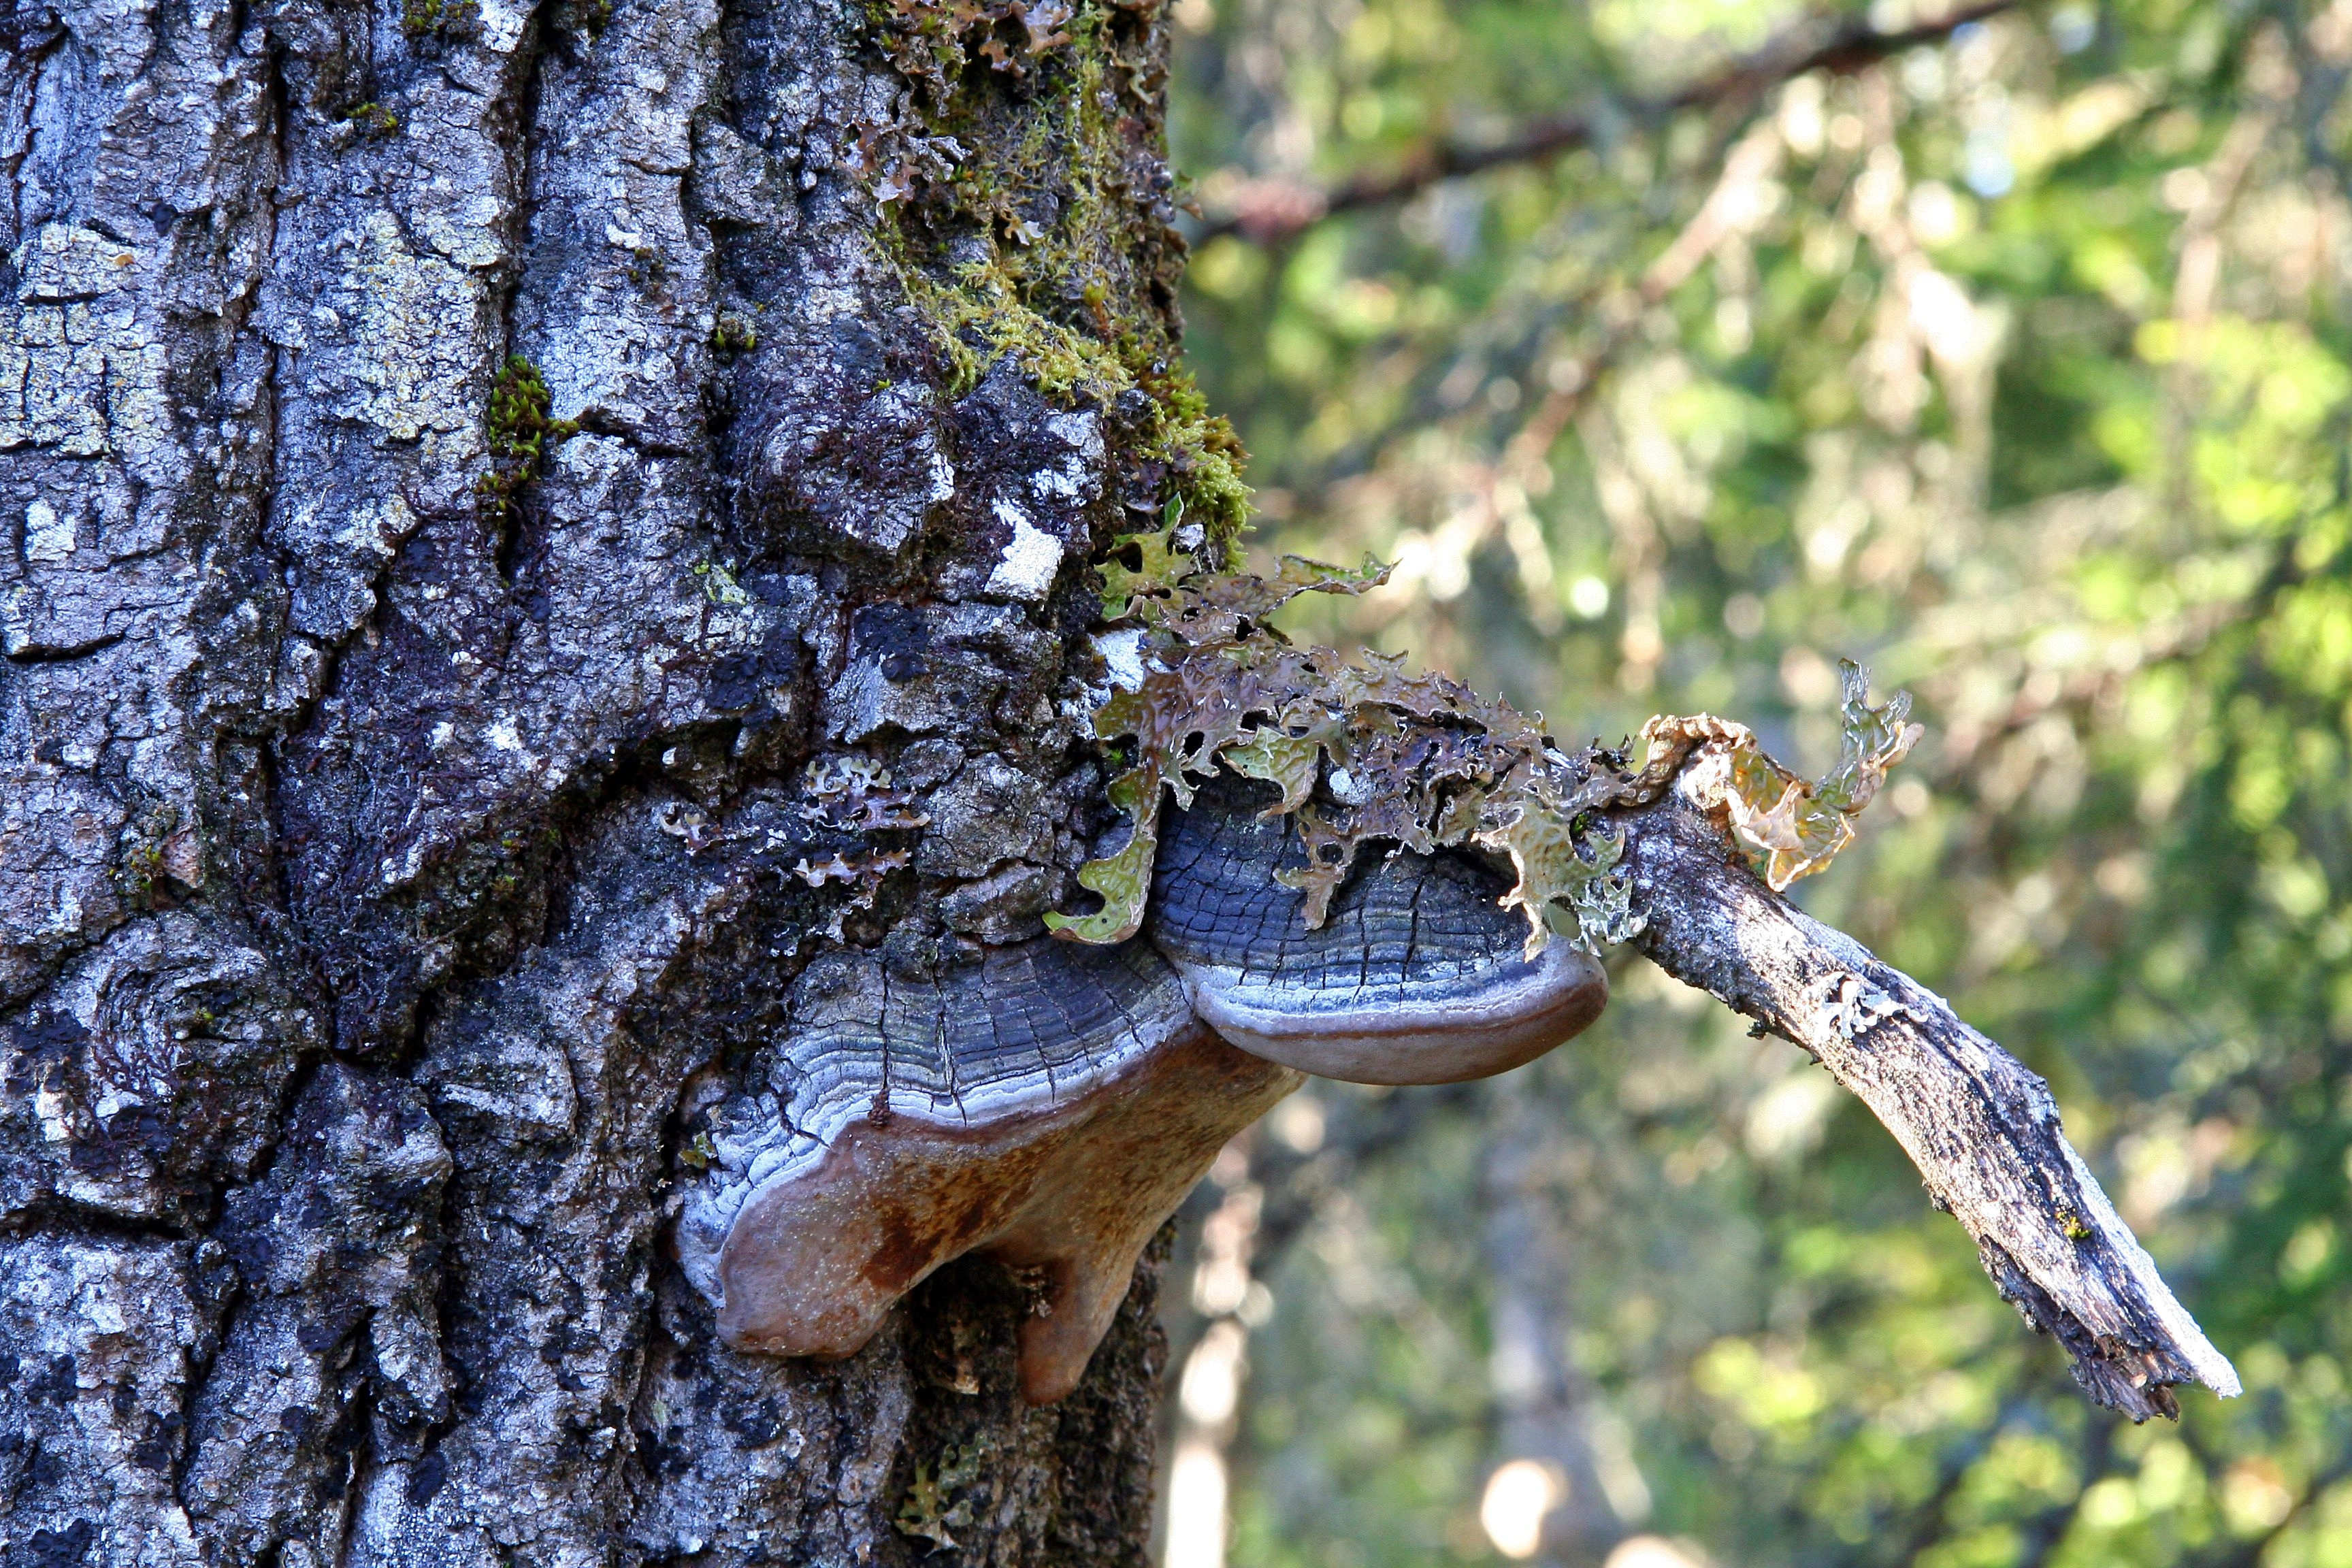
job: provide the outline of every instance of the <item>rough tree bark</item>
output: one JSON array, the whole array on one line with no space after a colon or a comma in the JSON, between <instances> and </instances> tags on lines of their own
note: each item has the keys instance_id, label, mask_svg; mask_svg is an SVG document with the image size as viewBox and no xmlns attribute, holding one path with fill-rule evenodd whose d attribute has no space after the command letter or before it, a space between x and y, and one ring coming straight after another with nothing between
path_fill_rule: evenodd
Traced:
<instances>
[{"instance_id":1,"label":"rough tree bark","mask_svg":"<svg viewBox=\"0 0 2352 1568\"><path fill-rule=\"evenodd\" d=\"M1172 378L1174 241L1159 137L1164 43L1153 2L862 5L851 0L26 0L4 18L8 300L0 320L0 1558L13 1565L909 1563L950 1531L970 1563L1137 1562L1148 1530L1156 1267L1148 1260L1081 1390L1044 1411L1019 1405L1010 1373L1019 1282L980 1263L936 1276L866 1353L835 1365L733 1354L664 1249L673 1191L703 1157L701 1122L823 933L908 966L1034 931L1103 820L1073 653L1095 604L1081 564L1136 518L1230 509L1216 431ZM808 760L854 752L889 774L820 788Z\"/></svg>"}]
</instances>

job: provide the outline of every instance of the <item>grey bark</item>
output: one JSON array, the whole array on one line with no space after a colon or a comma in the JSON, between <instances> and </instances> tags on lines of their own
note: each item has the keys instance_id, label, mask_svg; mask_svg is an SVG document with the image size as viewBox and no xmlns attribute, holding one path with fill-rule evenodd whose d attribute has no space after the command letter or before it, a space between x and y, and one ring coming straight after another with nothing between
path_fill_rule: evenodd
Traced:
<instances>
[{"instance_id":1,"label":"grey bark","mask_svg":"<svg viewBox=\"0 0 2352 1568\"><path fill-rule=\"evenodd\" d=\"M832 1366L731 1353L676 1268L665 1226L703 1123L803 962L829 942L867 946L908 970L1034 931L1103 822L1073 649L1089 612L1081 569L1135 509L1156 516L1168 476L1139 457L1132 410L1041 391L1010 358L959 384L898 268L947 277L944 251L893 252L875 147L910 133L908 83L876 43L880 8L822 0L58 0L0 16L6 305L0 308L0 1545L16 1565L905 1563L930 1548L900 1518L943 1513L969 1562L1137 1562L1148 1526L1157 1266L1149 1257L1083 1388L1052 1410L1019 1406L1011 1372L1018 1285L979 1263L936 1276L863 1355ZM1172 342L1157 18L1148 2L966 82L992 131L958 149L981 173L1088 63L1129 163L1121 184L1084 192L1119 256L1061 311L1072 331ZM887 767L929 817L919 830L812 809L808 761L849 749ZM577 432L534 463L492 446L485 412L509 354L527 356ZM1052 591L988 593L1010 503L1063 549ZM1045 227L1081 194L1048 184L1021 195ZM1025 47L1013 6L982 20Z\"/></svg>"}]
</instances>

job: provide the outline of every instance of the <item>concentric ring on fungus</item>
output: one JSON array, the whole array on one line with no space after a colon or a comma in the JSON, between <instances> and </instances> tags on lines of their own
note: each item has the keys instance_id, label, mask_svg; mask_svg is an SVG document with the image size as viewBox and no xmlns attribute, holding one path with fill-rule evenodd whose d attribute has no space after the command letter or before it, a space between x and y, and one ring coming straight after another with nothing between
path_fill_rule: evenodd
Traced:
<instances>
[{"instance_id":1,"label":"concentric ring on fungus","mask_svg":"<svg viewBox=\"0 0 2352 1568\"><path fill-rule=\"evenodd\" d=\"M1274 875L1307 863L1293 818L1260 816L1272 790L1222 777L1203 786L1194 808L1177 815L1164 831L1145 931L1183 976L1195 1011L1234 1046L1317 1076L1370 1084L1430 1084L1488 1077L1523 1064L1576 1035L1599 1016L1609 996L1606 971L1571 942L1552 941L1534 958L1524 957L1527 921L1499 905L1507 882L1464 855L1399 850L1348 881L1318 928L1305 924L1306 898Z\"/></svg>"},{"instance_id":2,"label":"concentric ring on fungus","mask_svg":"<svg viewBox=\"0 0 2352 1568\"><path fill-rule=\"evenodd\" d=\"M1303 926L1299 895L1273 879L1300 852L1286 822L1259 822L1240 785L1211 789L1171 827L1145 936L1109 949L1044 938L991 951L983 963L917 982L889 974L870 953L828 953L795 985L784 1030L755 1057L748 1076L772 1091L723 1104L711 1114L714 1160L685 1201L677 1231L680 1261L716 1307L720 1335L735 1348L791 1355L847 1356L871 1341L901 1295L942 1265L969 1252L1000 1258L1040 1281L1040 1310L1020 1325L1020 1390L1030 1403L1052 1403L1074 1389L1125 1293L1139 1253L1232 1136L1302 1082L1301 1071L1381 1084L1445 1081L1505 1071L1571 1037L1599 1015L1608 991L1600 965L1565 941L1524 958L1525 921L1496 905L1501 880L1455 855L1367 857L1318 931Z\"/></svg>"}]
</instances>

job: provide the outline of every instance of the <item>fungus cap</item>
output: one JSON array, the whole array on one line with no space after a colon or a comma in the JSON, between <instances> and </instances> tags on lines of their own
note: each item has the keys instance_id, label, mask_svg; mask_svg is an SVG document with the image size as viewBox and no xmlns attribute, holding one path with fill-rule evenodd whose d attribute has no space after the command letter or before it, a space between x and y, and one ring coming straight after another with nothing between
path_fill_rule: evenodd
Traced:
<instances>
[{"instance_id":1,"label":"fungus cap","mask_svg":"<svg viewBox=\"0 0 2352 1568\"><path fill-rule=\"evenodd\" d=\"M720 1336L737 1350L834 1358L856 1353L878 1332L898 1300L940 1267L969 1252L999 1258L1033 1280L1039 1307L1019 1328L1019 1381L1024 1399L1050 1404L1074 1389L1126 1294L1139 1252L1233 1135L1302 1081L1297 1073L1231 1047L1196 1020L1177 976L1145 943L1104 951L1042 939L992 951L982 963L920 980L894 976L866 954L831 954L796 986L786 1031L754 1058L753 1072L787 1091L724 1106L713 1116L716 1161L688 1199L677 1231L680 1263L716 1310Z\"/></svg>"},{"instance_id":2,"label":"fungus cap","mask_svg":"<svg viewBox=\"0 0 2352 1568\"><path fill-rule=\"evenodd\" d=\"M1261 788L1220 781L1167 826L1146 931L1177 970L1200 1016L1241 1049L1318 1076L1381 1085L1449 1082L1490 1076L1525 1063L1572 1037L1601 1014L1609 994L1605 970L1572 942L1554 939L1532 960L1524 954L1525 921L1500 906L1506 881L1463 854L1401 849L1361 868L1334 900L1320 927L1305 925L1305 896L1279 879L1306 862L1292 818L1267 818L1250 809Z\"/></svg>"},{"instance_id":3,"label":"fungus cap","mask_svg":"<svg viewBox=\"0 0 2352 1568\"><path fill-rule=\"evenodd\" d=\"M850 1356L870 1342L900 1297L939 1268L965 1253L997 1258L1033 1281L1039 1309L1018 1328L1020 1391L1031 1403L1052 1403L1074 1389L1125 1295L1139 1253L1231 1137L1299 1084L1301 1072L1380 1084L1450 1081L1502 1072L1564 1041L1600 1013L1608 986L1599 963L1564 941L1526 959L1522 920L1499 906L1503 879L1455 853L1367 858L1315 930L1278 872L1305 862L1292 826L1258 818L1244 789L1218 785L1174 822L1161 849L1148 938L1106 948L1045 938L991 950L980 963L908 977L856 951L821 957L794 985L784 1029L753 1054L740 1081L766 1087L711 1108L708 1167L685 1197L676 1235L681 1266L715 1308L720 1335L736 1349L791 1355Z\"/></svg>"}]
</instances>

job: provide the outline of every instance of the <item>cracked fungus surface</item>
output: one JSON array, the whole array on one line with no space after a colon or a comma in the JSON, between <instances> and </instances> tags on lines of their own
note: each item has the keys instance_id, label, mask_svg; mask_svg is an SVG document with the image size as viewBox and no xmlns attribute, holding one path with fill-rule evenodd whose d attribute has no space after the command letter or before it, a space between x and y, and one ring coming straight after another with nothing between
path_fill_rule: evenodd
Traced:
<instances>
[{"instance_id":1,"label":"cracked fungus surface","mask_svg":"<svg viewBox=\"0 0 2352 1568\"><path fill-rule=\"evenodd\" d=\"M1023 945L996 949L983 964L932 980L894 980L871 960L841 953L817 960L794 992L792 1027L773 1042L764 1077L789 1090L729 1100L710 1113L710 1174L691 1193L677 1229L679 1258L695 1282L718 1296L713 1269L735 1212L755 1187L795 1175L817 1161L853 1119L902 1117L961 1127L1033 1104L1043 1083L1046 1105L1086 1093L1153 1051L1191 1018L1173 970L1141 945L1097 952Z\"/></svg>"},{"instance_id":2,"label":"cracked fungus surface","mask_svg":"<svg viewBox=\"0 0 2352 1568\"><path fill-rule=\"evenodd\" d=\"M1267 877L1269 868L1296 869L1306 865L1306 852L1290 823L1259 816L1268 791L1222 779L1202 787L1199 809L1181 813L1161 844L1149 925L1150 943L1176 962L1226 965L1279 979L1284 986L1327 1007L1360 1007L1403 1001L1426 988L1507 974L1522 963L1523 930L1498 904L1507 883L1483 868L1453 856L1399 855L1375 874L1353 879L1332 902L1322 923L1309 927L1304 918L1306 893Z\"/></svg>"},{"instance_id":3,"label":"cracked fungus surface","mask_svg":"<svg viewBox=\"0 0 2352 1568\"><path fill-rule=\"evenodd\" d=\"M814 963L793 994L791 1026L764 1049L761 1076L789 1089L730 1100L712 1111L709 1174L690 1192L678 1230L680 1259L697 1283L716 1298L715 1262L736 1213L753 1189L790 1178L815 1163L853 1120L904 1118L960 1127L1036 1106L1043 1083L1046 1106L1079 1096L1132 1067L1191 1020L1179 983L1165 963L1142 945L1095 951L1034 943L993 950L984 964L923 983L891 978L870 959L836 953Z\"/></svg>"}]
</instances>

